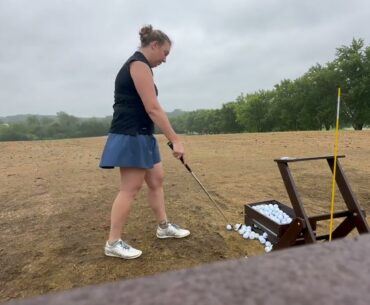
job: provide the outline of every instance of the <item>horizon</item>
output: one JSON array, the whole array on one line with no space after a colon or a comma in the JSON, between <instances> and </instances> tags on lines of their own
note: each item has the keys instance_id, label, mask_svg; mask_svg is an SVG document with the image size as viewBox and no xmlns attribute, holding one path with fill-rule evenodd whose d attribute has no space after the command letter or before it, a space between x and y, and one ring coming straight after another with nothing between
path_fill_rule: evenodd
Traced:
<instances>
[{"instance_id":1,"label":"horizon","mask_svg":"<svg viewBox=\"0 0 370 305\"><path fill-rule=\"evenodd\" d=\"M20 113L16 114L4 115L0 114L0 118L5 118L19 116L57 116L57 113L60 112L62 112L75 117L82 118L105 118L113 115L113 110L111 114L101 116L97 116L77 115L69 113L65 111L62 110L58 112L54 114L50 114L30 113ZM166 113L172 113L178 111L184 112L189 112L201 110L212 110L221 109L219 108L199 108L201 109L189 110L190 111L179 109L175 109L171 111L167 111L165 110Z\"/></svg>"}]
</instances>

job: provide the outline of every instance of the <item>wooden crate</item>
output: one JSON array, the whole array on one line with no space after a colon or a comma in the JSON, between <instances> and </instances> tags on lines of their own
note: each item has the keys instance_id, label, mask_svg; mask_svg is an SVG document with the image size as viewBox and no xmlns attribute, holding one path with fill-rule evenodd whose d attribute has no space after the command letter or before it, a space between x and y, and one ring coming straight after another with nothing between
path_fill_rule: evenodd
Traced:
<instances>
[{"instance_id":1,"label":"wooden crate","mask_svg":"<svg viewBox=\"0 0 370 305\"><path fill-rule=\"evenodd\" d=\"M253 227L253 230L260 232L266 232L268 235L268 239L273 243L277 243L289 226L291 224L279 224L273 220L257 211L257 210L253 209L253 206L257 206L263 204L277 204L279 208L287 214L293 219L295 218L295 214L293 209L275 200L270 200L266 201L259 202L246 204L244 205L245 219L245 224Z\"/></svg>"}]
</instances>

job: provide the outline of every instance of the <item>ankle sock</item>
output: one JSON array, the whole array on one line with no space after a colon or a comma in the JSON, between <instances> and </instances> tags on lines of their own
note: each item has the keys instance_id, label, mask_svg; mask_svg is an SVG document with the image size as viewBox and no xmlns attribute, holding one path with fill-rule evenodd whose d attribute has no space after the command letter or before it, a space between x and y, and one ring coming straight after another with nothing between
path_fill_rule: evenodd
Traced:
<instances>
[{"instance_id":1,"label":"ankle sock","mask_svg":"<svg viewBox=\"0 0 370 305\"><path fill-rule=\"evenodd\" d=\"M168 227L169 222L167 221L163 221L165 222L159 223L159 227L162 229L167 229Z\"/></svg>"},{"instance_id":2,"label":"ankle sock","mask_svg":"<svg viewBox=\"0 0 370 305\"><path fill-rule=\"evenodd\" d=\"M108 242L109 247L110 246L114 246L118 240L115 240L111 242L109 240Z\"/></svg>"}]
</instances>

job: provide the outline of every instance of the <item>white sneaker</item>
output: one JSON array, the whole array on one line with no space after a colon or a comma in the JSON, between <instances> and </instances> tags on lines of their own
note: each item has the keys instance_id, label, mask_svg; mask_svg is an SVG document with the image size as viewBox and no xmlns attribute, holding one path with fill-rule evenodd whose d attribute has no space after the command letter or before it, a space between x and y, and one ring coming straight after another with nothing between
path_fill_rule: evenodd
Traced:
<instances>
[{"instance_id":1,"label":"white sneaker","mask_svg":"<svg viewBox=\"0 0 370 305\"><path fill-rule=\"evenodd\" d=\"M110 245L107 240L104 250L105 250L105 254L106 256L117 257L125 259L133 259L138 257L141 256L142 252L141 250L136 249L119 239L112 245Z\"/></svg>"},{"instance_id":2,"label":"white sneaker","mask_svg":"<svg viewBox=\"0 0 370 305\"><path fill-rule=\"evenodd\" d=\"M183 238L189 235L190 235L190 231L185 229L183 229L179 226L175 224L168 223L168 224L167 228L163 229L159 226L157 228L156 236L159 238L163 239L168 238Z\"/></svg>"}]
</instances>

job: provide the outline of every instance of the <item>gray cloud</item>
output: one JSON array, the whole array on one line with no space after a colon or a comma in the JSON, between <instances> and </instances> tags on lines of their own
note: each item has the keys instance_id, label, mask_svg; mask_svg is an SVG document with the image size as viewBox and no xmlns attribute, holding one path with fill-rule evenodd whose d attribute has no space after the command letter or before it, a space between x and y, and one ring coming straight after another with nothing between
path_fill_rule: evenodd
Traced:
<instances>
[{"instance_id":1,"label":"gray cloud","mask_svg":"<svg viewBox=\"0 0 370 305\"><path fill-rule=\"evenodd\" d=\"M185 2L158 0L119 1L75 0L0 0L0 116L22 113L54 114L61 111L80 116L106 116L112 112L114 78L123 62L139 46L138 31L143 24L150 24L167 32L175 42L166 64L154 70L162 105L168 111L178 108L186 110L205 108L218 108L224 103L234 100L240 93L253 92L260 89L270 89L282 79L293 79L303 74L308 68L317 63L325 63L333 59L337 47L350 44L353 37L365 39L365 43L369 44L370 29L368 25L370 5L366 0L312 1L277 0L257 1L232 0L226 1L211 0L201 1L189 0Z\"/></svg>"}]
</instances>

